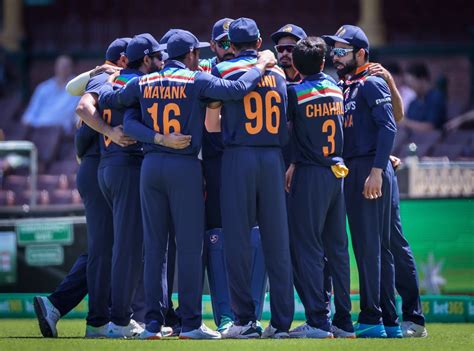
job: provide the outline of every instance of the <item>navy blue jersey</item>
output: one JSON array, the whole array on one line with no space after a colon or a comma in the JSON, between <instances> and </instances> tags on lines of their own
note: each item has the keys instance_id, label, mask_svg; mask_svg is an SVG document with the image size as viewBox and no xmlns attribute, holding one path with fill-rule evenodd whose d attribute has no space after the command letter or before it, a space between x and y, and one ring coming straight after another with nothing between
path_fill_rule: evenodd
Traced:
<instances>
[{"instance_id":1,"label":"navy blue jersey","mask_svg":"<svg viewBox=\"0 0 474 351\"><path fill-rule=\"evenodd\" d=\"M100 139L101 158L105 160L113 156L132 155L142 155L142 146L140 142L124 147L113 143L111 139L103 135ZM106 123L113 127L123 125L124 121L124 108L108 108L99 104L99 111ZM115 80L113 85L113 89L116 90L122 89L128 81L136 77L143 75L143 73L137 70L127 69L123 69Z\"/></svg>"},{"instance_id":2,"label":"navy blue jersey","mask_svg":"<svg viewBox=\"0 0 474 351\"><path fill-rule=\"evenodd\" d=\"M343 159L348 160L358 157L371 156L375 157L373 167L378 168L385 169L393 146L394 139L396 132L396 126L393 114L390 91L386 83L381 77L375 76L369 76L367 73L367 65L360 66L353 77L343 85L343 91L345 108L344 125L344 138Z\"/></svg>"},{"instance_id":3,"label":"navy blue jersey","mask_svg":"<svg viewBox=\"0 0 474 351\"><path fill-rule=\"evenodd\" d=\"M288 138L286 110L287 102L287 90L284 72L278 67L268 69L258 84L255 90L246 95L242 100L225 102L221 111L221 121L223 142L225 146L284 146L287 142ZM231 80L235 80L255 65L257 60L257 51L246 51L234 59L220 63L212 70L215 76Z\"/></svg>"},{"instance_id":4,"label":"navy blue jersey","mask_svg":"<svg viewBox=\"0 0 474 351\"><path fill-rule=\"evenodd\" d=\"M288 119L293 122L292 136L293 154L293 163L314 164L324 166L331 166L342 162L343 138L343 127L344 109L342 92L332 78L323 73L320 73L306 77L300 84L289 87L288 92Z\"/></svg>"},{"instance_id":5,"label":"navy blue jersey","mask_svg":"<svg viewBox=\"0 0 474 351\"><path fill-rule=\"evenodd\" d=\"M192 136L191 145L184 149L178 150L150 143L149 132L144 135L131 135L144 143L144 152L162 152L197 156L201 148L206 106L205 99L209 98L219 100L237 100L243 98L250 90L254 89L261 77L260 71L256 69L249 71L247 75L237 82L231 82L224 80L218 79L206 73L187 69L183 63L171 60L167 63L162 71L131 80L124 88L113 92L110 84L105 84L101 90L100 101L101 105L110 107L131 106L140 103L142 122L148 132L151 129L158 133L165 134L176 132Z\"/></svg>"},{"instance_id":6,"label":"navy blue jersey","mask_svg":"<svg viewBox=\"0 0 474 351\"><path fill-rule=\"evenodd\" d=\"M77 157L81 158L86 157L100 157L99 138L99 134L94 130L84 123L81 123L81 126L76 130L74 141L75 145L75 149Z\"/></svg>"},{"instance_id":7,"label":"navy blue jersey","mask_svg":"<svg viewBox=\"0 0 474 351\"><path fill-rule=\"evenodd\" d=\"M203 160L205 160L222 156L223 149L224 147L222 139L222 132L209 132L206 130L204 130L202 145L202 156ZM217 65L217 56L209 59L201 59L199 62L199 67L203 72L211 73L212 69Z\"/></svg>"}]
</instances>

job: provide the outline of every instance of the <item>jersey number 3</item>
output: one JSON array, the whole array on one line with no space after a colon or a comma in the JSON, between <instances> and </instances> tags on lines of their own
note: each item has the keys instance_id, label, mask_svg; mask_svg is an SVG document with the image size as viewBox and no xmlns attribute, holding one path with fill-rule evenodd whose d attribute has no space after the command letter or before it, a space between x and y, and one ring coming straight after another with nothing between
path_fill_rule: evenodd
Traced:
<instances>
[{"instance_id":1,"label":"jersey number 3","mask_svg":"<svg viewBox=\"0 0 474 351\"><path fill-rule=\"evenodd\" d=\"M328 146L323 146L322 149L324 155L326 158L329 154L333 154L335 151L335 138L334 140L336 129L336 125L334 120L328 119L323 123L322 128L322 132L327 134L327 140L330 145L330 150Z\"/></svg>"},{"instance_id":2,"label":"jersey number 3","mask_svg":"<svg viewBox=\"0 0 474 351\"><path fill-rule=\"evenodd\" d=\"M280 126L280 108L272 103L281 103L282 100L280 95L275 91L269 91L265 94L265 98L263 99L261 94L254 91L246 95L243 100L246 117L251 121L245 123L245 127L247 132L252 135L257 134L261 132L265 122L265 129L271 134L277 134Z\"/></svg>"},{"instance_id":3,"label":"jersey number 3","mask_svg":"<svg viewBox=\"0 0 474 351\"><path fill-rule=\"evenodd\" d=\"M181 127L180 122L176 119L170 119L170 115L172 112L174 117L178 117L181 115L179 106L175 103L167 103L164 108L162 118L163 130L162 134L179 133L181 132ZM153 103L153 105L147 109L151 116L153 123L153 128L156 132L160 133L160 129L158 123L158 103ZM173 130L170 129L173 128Z\"/></svg>"}]
</instances>

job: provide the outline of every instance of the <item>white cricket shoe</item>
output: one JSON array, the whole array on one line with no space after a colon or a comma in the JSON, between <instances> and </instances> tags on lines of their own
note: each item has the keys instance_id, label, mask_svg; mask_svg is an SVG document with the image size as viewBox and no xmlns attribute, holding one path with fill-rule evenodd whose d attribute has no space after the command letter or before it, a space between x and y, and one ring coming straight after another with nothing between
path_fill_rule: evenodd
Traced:
<instances>
[{"instance_id":1,"label":"white cricket shoe","mask_svg":"<svg viewBox=\"0 0 474 351\"><path fill-rule=\"evenodd\" d=\"M314 338L321 339L330 338L334 338L334 336L331 332L327 331L317 328L313 327L306 323L305 323L301 325L291 330L290 330L289 334L291 338Z\"/></svg>"},{"instance_id":2,"label":"white cricket shoe","mask_svg":"<svg viewBox=\"0 0 474 351\"><path fill-rule=\"evenodd\" d=\"M143 331L143 329L136 321L132 319L128 325L124 326L119 326L112 322L109 323L109 327L107 335L108 338L124 338L129 339L138 338Z\"/></svg>"},{"instance_id":3,"label":"white cricket shoe","mask_svg":"<svg viewBox=\"0 0 474 351\"><path fill-rule=\"evenodd\" d=\"M355 332L352 332L346 331L333 325L331 327L331 332L334 336L336 338L347 338L352 339L356 338L356 336Z\"/></svg>"},{"instance_id":4,"label":"white cricket shoe","mask_svg":"<svg viewBox=\"0 0 474 351\"><path fill-rule=\"evenodd\" d=\"M90 325L86 325L85 339L86 338L105 338L108 336L109 324L109 323L103 325L98 327L94 327Z\"/></svg>"},{"instance_id":5,"label":"white cricket shoe","mask_svg":"<svg viewBox=\"0 0 474 351\"><path fill-rule=\"evenodd\" d=\"M33 303L34 309L39 325L41 333L44 337L50 338L52 337L54 338L58 336L56 324L61 317L60 313L54 306L47 297L39 296L33 297Z\"/></svg>"},{"instance_id":6,"label":"white cricket shoe","mask_svg":"<svg viewBox=\"0 0 474 351\"><path fill-rule=\"evenodd\" d=\"M179 334L179 339L204 339L213 340L220 339L222 338L220 333L216 331L214 331L210 329L203 323L199 328L186 332L181 331L180 336Z\"/></svg>"},{"instance_id":7,"label":"white cricket shoe","mask_svg":"<svg viewBox=\"0 0 474 351\"><path fill-rule=\"evenodd\" d=\"M224 338L243 339L260 338L262 334L262 329L260 325L256 322L249 321L246 325L241 326L234 324L228 329L226 333L222 335Z\"/></svg>"},{"instance_id":8,"label":"white cricket shoe","mask_svg":"<svg viewBox=\"0 0 474 351\"><path fill-rule=\"evenodd\" d=\"M410 321L405 321L400 324L402 325L401 326L404 339L405 338L415 337L419 337L423 338L428 336L428 333L425 327L423 326Z\"/></svg>"},{"instance_id":9,"label":"white cricket shoe","mask_svg":"<svg viewBox=\"0 0 474 351\"><path fill-rule=\"evenodd\" d=\"M262 334L262 338L267 338L278 339L289 338L290 336L288 332L275 329L270 323L265 329Z\"/></svg>"}]
</instances>

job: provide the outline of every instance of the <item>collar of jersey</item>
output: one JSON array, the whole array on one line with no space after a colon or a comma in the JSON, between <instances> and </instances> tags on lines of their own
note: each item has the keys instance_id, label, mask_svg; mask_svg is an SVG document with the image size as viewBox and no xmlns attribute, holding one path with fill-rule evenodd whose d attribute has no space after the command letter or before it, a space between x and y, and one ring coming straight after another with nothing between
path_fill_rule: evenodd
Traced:
<instances>
[{"instance_id":1,"label":"collar of jersey","mask_svg":"<svg viewBox=\"0 0 474 351\"><path fill-rule=\"evenodd\" d=\"M182 62L175 60L170 60L166 63L165 67L176 67L184 69L186 69L186 65Z\"/></svg>"},{"instance_id":2,"label":"collar of jersey","mask_svg":"<svg viewBox=\"0 0 474 351\"><path fill-rule=\"evenodd\" d=\"M356 69L354 74L349 78L349 81L355 81L359 80L366 75L367 75L369 63L367 63L361 66Z\"/></svg>"},{"instance_id":3,"label":"collar of jersey","mask_svg":"<svg viewBox=\"0 0 474 351\"><path fill-rule=\"evenodd\" d=\"M242 51L237 57L247 57L245 56L257 57L258 55L257 51L255 50L244 50L246 51Z\"/></svg>"},{"instance_id":4,"label":"collar of jersey","mask_svg":"<svg viewBox=\"0 0 474 351\"><path fill-rule=\"evenodd\" d=\"M140 71L141 70L125 68L121 70L120 75L134 75L141 76L146 74Z\"/></svg>"},{"instance_id":5,"label":"collar of jersey","mask_svg":"<svg viewBox=\"0 0 474 351\"><path fill-rule=\"evenodd\" d=\"M325 74L322 72L321 72L308 76L306 76L302 81L302 82L309 81L320 80L325 78Z\"/></svg>"}]
</instances>

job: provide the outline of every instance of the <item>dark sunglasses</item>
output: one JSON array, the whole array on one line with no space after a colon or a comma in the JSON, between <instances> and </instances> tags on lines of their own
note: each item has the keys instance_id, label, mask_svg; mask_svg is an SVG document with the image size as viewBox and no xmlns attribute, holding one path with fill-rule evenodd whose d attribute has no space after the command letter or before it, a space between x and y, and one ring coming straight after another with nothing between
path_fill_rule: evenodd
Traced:
<instances>
[{"instance_id":1,"label":"dark sunglasses","mask_svg":"<svg viewBox=\"0 0 474 351\"><path fill-rule=\"evenodd\" d=\"M354 49L352 47L351 49L345 48L333 48L330 52L330 56L333 57L335 56L340 57L344 57L348 55L349 53L354 51Z\"/></svg>"},{"instance_id":2,"label":"dark sunglasses","mask_svg":"<svg viewBox=\"0 0 474 351\"><path fill-rule=\"evenodd\" d=\"M289 45L277 45L275 46L275 50L279 53L283 53L285 51L289 52L287 53L292 53L292 52L296 45L291 45L291 44Z\"/></svg>"},{"instance_id":3,"label":"dark sunglasses","mask_svg":"<svg viewBox=\"0 0 474 351\"><path fill-rule=\"evenodd\" d=\"M222 48L224 50L228 50L230 47L230 41L228 40L224 40L220 41L217 41L217 43L218 47Z\"/></svg>"}]
</instances>

